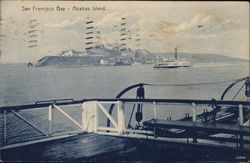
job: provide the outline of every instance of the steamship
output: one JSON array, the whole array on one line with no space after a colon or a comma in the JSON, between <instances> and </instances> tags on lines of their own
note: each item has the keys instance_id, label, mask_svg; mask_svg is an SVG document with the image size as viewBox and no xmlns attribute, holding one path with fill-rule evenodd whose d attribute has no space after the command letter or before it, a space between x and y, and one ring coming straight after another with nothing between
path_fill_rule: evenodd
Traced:
<instances>
[{"instance_id":1,"label":"steamship","mask_svg":"<svg viewBox=\"0 0 250 163\"><path fill-rule=\"evenodd\" d=\"M154 61L154 68L173 68L184 67L188 67L192 66L192 63L188 61L184 58L182 57L178 57L177 52L177 48L175 48L175 55L176 56L167 58L163 57L156 57L156 59Z\"/></svg>"}]
</instances>

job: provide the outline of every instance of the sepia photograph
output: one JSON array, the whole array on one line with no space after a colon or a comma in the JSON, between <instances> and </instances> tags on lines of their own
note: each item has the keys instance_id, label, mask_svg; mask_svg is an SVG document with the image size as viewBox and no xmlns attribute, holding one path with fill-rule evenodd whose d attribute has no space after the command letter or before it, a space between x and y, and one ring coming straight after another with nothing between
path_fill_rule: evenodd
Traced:
<instances>
[{"instance_id":1,"label":"sepia photograph","mask_svg":"<svg viewBox=\"0 0 250 163\"><path fill-rule=\"evenodd\" d=\"M219 2L211 1L117 1L19 0L1 0L0 5L0 162L191 162L250 162L250 105L249 2L223 1Z\"/></svg>"}]
</instances>

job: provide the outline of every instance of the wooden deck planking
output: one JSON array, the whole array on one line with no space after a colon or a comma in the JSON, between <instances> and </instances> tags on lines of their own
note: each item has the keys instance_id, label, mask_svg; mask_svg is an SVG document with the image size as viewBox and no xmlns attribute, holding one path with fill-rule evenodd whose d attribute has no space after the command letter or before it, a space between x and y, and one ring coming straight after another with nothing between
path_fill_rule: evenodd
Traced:
<instances>
[{"instance_id":1,"label":"wooden deck planking","mask_svg":"<svg viewBox=\"0 0 250 163\"><path fill-rule=\"evenodd\" d=\"M127 147L124 139L120 138L100 135L92 134L87 134L85 135L79 135L71 137L64 139L62 139L46 142L19 147L5 150L2 151L2 160L15 161L50 161L71 160L75 160L81 158L88 158L93 157L97 155L113 152L121 151Z\"/></svg>"},{"instance_id":2,"label":"wooden deck planking","mask_svg":"<svg viewBox=\"0 0 250 163\"><path fill-rule=\"evenodd\" d=\"M66 138L51 141L28 145L20 147L3 150L1 152L3 162L4 161L33 161L31 162L40 161L80 161L78 162L87 161L161 161L167 160L180 161L191 160L202 161L200 160L206 161L211 160L215 161L222 160L233 160L237 155L250 156L249 151L241 151L240 149L236 150L232 148L222 148L214 146L199 146L192 144L187 144L171 142L166 142L147 139L134 139L132 138L107 136L94 134L86 134L84 135L78 135Z\"/></svg>"}]
</instances>

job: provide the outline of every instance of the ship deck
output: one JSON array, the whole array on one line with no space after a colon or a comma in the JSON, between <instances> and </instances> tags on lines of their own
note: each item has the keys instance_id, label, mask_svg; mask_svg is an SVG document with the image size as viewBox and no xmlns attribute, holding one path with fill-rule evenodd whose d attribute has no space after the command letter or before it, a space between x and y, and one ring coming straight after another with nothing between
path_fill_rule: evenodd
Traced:
<instances>
[{"instance_id":1,"label":"ship deck","mask_svg":"<svg viewBox=\"0 0 250 163\"><path fill-rule=\"evenodd\" d=\"M195 111L206 108L212 101L200 100L154 99L96 99L76 101L68 99L53 101L39 101L34 104L28 105L0 107L2 126L0 154L0 160L7 161L188 161L235 161L237 157L243 158L248 161L250 156L249 139L249 127L243 126L243 108L250 105L250 103L245 101L217 101L217 104L223 106L232 106L239 109L239 125L221 124L208 124L194 121L201 115ZM145 119L142 128L128 128L125 122L126 108L129 108L139 102L144 104L146 110L146 103L151 111L150 118ZM191 111L193 122L169 120L165 120L161 119L159 113L160 109L167 109L172 107L181 108ZM185 129L193 131L207 131L211 132L205 137L199 137L195 134L187 135L183 137L170 137L163 135L155 136L156 131L151 128L175 128ZM212 132L216 132L233 136L240 135L240 139L237 137L228 137L224 135L217 137L212 137ZM109 113L107 109L114 105L114 114ZM111 121L112 126L106 125L107 118ZM98 123L102 118L105 123ZM188 139L197 139L197 141L189 141Z\"/></svg>"},{"instance_id":2,"label":"ship deck","mask_svg":"<svg viewBox=\"0 0 250 163\"><path fill-rule=\"evenodd\" d=\"M139 161L137 160L144 161L183 161L187 160L200 161L217 161L221 160L226 161L234 161L237 157L242 156L246 159L250 152L243 150L221 147L217 147L210 145L196 145L191 143L189 144L148 140L125 138L111 136L107 136L95 134L83 134L61 139L38 143L14 148L6 149L1 151L1 159L4 161Z\"/></svg>"}]
</instances>

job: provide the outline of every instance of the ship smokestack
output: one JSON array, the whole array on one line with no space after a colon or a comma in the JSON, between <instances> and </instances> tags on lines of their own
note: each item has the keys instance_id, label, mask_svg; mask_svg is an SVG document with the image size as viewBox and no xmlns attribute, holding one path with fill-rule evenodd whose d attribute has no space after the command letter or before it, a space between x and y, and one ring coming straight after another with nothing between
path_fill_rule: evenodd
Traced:
<instances>
[{"instance_id":1,"label":"ship smokestack","mask_svg":"<svg viewBox=\"0 0 250 163\"><path fill-rule=\"evenodd\" d=\"M175 59L177 59L177 48L175 48Z\"/></svg>"}]
</instances>

